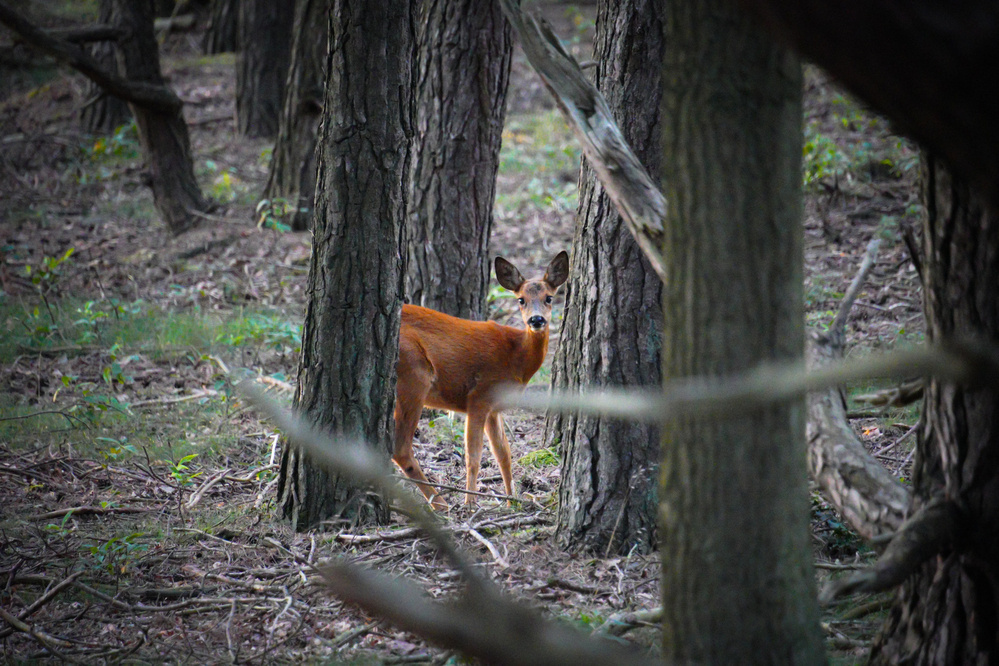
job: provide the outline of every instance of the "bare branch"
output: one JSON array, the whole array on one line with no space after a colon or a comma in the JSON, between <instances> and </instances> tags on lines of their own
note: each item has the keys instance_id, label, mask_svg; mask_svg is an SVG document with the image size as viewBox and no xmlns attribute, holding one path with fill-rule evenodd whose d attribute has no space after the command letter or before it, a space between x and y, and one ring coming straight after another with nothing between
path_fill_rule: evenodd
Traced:
<instances>
[{"instance_id":1,"label":"bare branch","mask_svg":"<svg viewBox=\"0 0 999 666\"><path fill-rule=\"evenodd\" d=\"M423 502L418 502L400 486L396 476L388 473L385 463L360 442L320 432L304 420L268 397L252 380L246 380L237 385L237 389L259 410L269 417L276 427L281 430L292 445L301 447L316 464L346 475L373 486L386 497L399 503L410 517L424 530L442 552L463 575L470 589L474 589L484 597L497 597L498 593L490 581L479 575L443 530L434 515Z\"/></svg>"},{"instance_id":2,"label":"bare branch","mask_svg":"<svg viewBox=\"0 0 999 666\"><path fill-rule=\"evenodd\" d=\"M340 563L316 567L336 596L437 643L495 663L515 664L570 663L580 666L591 664L646 664L653 663L616 643L591 639L561 624L544 620L534 611L522 607L504 598L490 581L477 573L450 540L424 505L416 503L384 469L384 463L358 442L334 441L270 399L250 381L244 381L237 388L280 429L293 444L301 447L316 463L371 484L406 509L464 575L467 585L464 599L450 606L434 603L416 586L402 579L393 579L353 565ZM498 561L502 561L494 547L490 549Z\"/></svg>"},{"instance_id":3,"label":"bare branch","mask_svg":"<svg viewBox=\"0 0 999 666\"><path fill-rule=\"evenodd\" d=\"M868 243L862 263L846 292L836 316L830 326L830 336L845 337L845 328L848 316L858 295L874 265L880 245L880 239L874 238Z\"/></svg>"},{"instance_id":4,"label":"bare branch","mask_svg":"<svg viewBox=\"0 0 999 666\"><path fill-rule=\"evenodd\" d=\"M661 251L667 202L657 185L631 150L602 95L585 76L576 60L562 48L561 44L548 25L524 13L514 0L502 0L501 5L505 16L518 35L524 52L555 100L582 146L588 160L639 246L660 278L665 280L665 266Z\"/></svg>"},{"instance_id":5,"label":"bare branch","mask_svg":"<svg viewBox=\"0 0 999 666\"><path fill-rule=\"evenodd\" d=\"M5 4L0 1L0 23L6 26L27 43L72 67L92 80L110 94L153 111L164 112L176 112L183 106L181 100L166 86L128 80L104 70L98 62L80 48L68 42L52 37Z\"/></svg>"}]
</instances>

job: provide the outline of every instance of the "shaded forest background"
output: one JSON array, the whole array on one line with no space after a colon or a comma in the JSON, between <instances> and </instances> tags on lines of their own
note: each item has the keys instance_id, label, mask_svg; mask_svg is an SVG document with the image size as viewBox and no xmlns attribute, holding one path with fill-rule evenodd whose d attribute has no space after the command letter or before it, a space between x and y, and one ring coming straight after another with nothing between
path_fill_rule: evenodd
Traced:
<instances>
[{"instance_id":1,"label":"shaded forest background","mask_svg":"<svg viewBox=\"0 0 999 666\"><path fill-rule=\"evenodd\" d=\"M126 124L105 137L82 135L77 118L90 93L84 79L0 38L0 326L0 497L3 501L0 570L25 579L0 591L6 607L25 608L45 583L73 578L83 584L45 603L31 621L79 657L195 660L327 657L447 663L451 656L326 598L307 565L338 553L418 580L437 597L447 595L458 581L413 534L387 531L357 535L350 526L331 524L324 533L294 534L274 516L275 432L231 394L234 378L257 374L288 402L297 364L309 248L308 235L283 231L261 203L272 142L237 137L234 124L235 56L201 54L201 16L193 29L165 34L160 53L167 82L183 100L201 189L219 205L196 229L175 238L157 217L143 174L135 127ZM804 133L807 324L820 329L828 325L871 237L883 238L877 265L853 312L848 331L853 349L866 350L918 343L923 335L918 280L902 238L919 213L914 149L816 69L806 67ZM615 614L658 606L658 560L653 556L579 558L562 553L550 539L558 479L557 452L542 447L543 417L514 412L507 418L523 505L514 508L488 503L448 519L459 540L511 594L581 627L596 629ZM580 151L518 48L514 55L490 252L538 269L572 241ZM853 427L894 473L906 479L917 412L854 406ZM850 663L878 627L884 597L857 596L825 611L831 653ZM873 556L814 492L813 531L820 576L836 575ZM418 454L425 468L441 479L461 479L461 416L440 415L420 422ZM538 6L580 61L591 57L593 7L541 2ZM32 17L47 28L93 20L97 9L84 3L37 2ZM41 645L25 633L0 630L5 656L41 656ZM492 285L489 317L512 324L516 304ZM481 480L488 490L499 488L498 472L487 455ZM657 645L654 628L634 634L642 644ZM547 365L533 381L548 382ZM880 387L858 386L855 396Z\"/></svg>"}]
</instances>

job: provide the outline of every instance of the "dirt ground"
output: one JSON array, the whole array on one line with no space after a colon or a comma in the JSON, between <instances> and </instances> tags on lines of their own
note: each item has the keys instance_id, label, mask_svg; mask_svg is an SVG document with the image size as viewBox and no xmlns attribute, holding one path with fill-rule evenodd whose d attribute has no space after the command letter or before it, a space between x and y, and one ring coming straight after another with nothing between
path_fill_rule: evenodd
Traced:
<instances>
[{"instance_id":1,"label":"dirt ground","mask_svg":"<svg viewBox=\"0 0 999 666\"><path fill-rule=\"evenodd\" d=\"M48 331L42 346L23 345L0 370L0 608L14 618L0 623L0 652L6 661L55 659L86 662L284 662L329 659L384 663L456 663L460 658L346 606L326 593L311 565L340 556L415 580L433 597L447 597L460 588L457 578L423 538L392 528L363 531L335 523L316 533L294 534L274 511L276 432L231 394L227 370L267 377L275 395L289 402L297 365L293 327L266 328L262 344L243 345L208 329L205 346L115 347L100 337L100 321L92 343ZM223 326L250 311L280 322L302 321L309 252L309 236L257 227L255 207L266 178L269 143L236 137L232 119L235 80L232 55L203 58L196 31L171 34L163 45L163 65L170 84L183 100L202 188L223 203L200 227L175 239L156 218L133 140L85 137L75 119L85 99L83 77L40 63L13 68L0 103L0 298L4 335L11 338L45 318L45 309L71 302L86 320L89 303L132 304L189 326ZM808 326L828 326L872 236L882 237L882 251L848 325L853 354L922 340L921 292L902 235L919 216L915 151L818 71L806 68L806 301ZM516 411L508 417L517 477L527 502L515 508L483 500L475 511L453 510L444 520L456 539L512 597L585 630L596 629L618 614L658 606L658 562L654 553L605 558L563 554L552 540L558 467L536 461L544 418ZM571 245L574 211L564 206L538 206L518 196L531 177L515 171L501 175L491 255L501 254L522 267L541 268L554 253ZM910 464L913 409L883 413L856 406L854 427L891 470L905 479ZM878 615L850 611L883 608L883 598L857 597L823 611L831 655L852 664L876 630ZM815 550L824 578L871 556L816 493L812 501ZM446 416L421 421L419 454L438 479L461 479L461 422ZM553 108L518 49L511 79L511 124ZM589 58L593 7L548 6L544 12L581 58ZM74 253L45 280L33 281L47 258L63 257L71 247ZM498 471L487 453L482 474L486 489L500 490ZM627 636L641 645L657 645L655 627L639 627ZM491 316L513 324L514 303L497 298ZM106 396L94 401L103 374ZM113 317L130 317L125 305Z\"/></svg>"}]
</instances>

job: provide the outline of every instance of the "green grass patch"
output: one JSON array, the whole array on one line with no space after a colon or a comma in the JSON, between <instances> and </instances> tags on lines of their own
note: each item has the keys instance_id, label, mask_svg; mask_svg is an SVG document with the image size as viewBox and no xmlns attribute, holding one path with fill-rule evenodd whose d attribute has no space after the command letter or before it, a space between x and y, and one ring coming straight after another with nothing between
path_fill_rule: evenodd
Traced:
<instances>
[{"instance_id":1,"label":"green grass patch","mask_svg":"<svg viewBox=\"0 0 999 666\"><path fill-rule=\"evenodd\" d=\"M816 190L820 187L851 180L866 182L882 179L901 179L918 165L918 151L906 140L892 135L887 121L870 111L848 96L837 94L832 101L832 122L837 126L834 131L828 127L828 119L821 117L805 120L803 142L803 183L806 189Z\"/></svg>"},{"instance_id":2,"label":"green grass patch","mask_svg":"<svg viewBox=\"0 0 999 666\"><path fill-rule=\"evenodd\" d=\"M499 177L517 181L509 194L497 193L496 206L500 216L522 214L529 209L544 211L557 210L562 211L575 210L578 202L577 183L581 152L567 125L557 110L549 110L534 114L523 114L509 118L504 132L500 156Z\"/></svg>"},{"instance_id":3,"label":"green grass patch","mask_svg":"<svg viewBox=\"0 0 999 666\"><path fill-rule=\"evenodd\" d=\"M542 448L530 452L519 459L518 462L521 466L528 467L540 468L557 466L561 463L557 451L551 448Z\"/></svg>"}]
</instances>

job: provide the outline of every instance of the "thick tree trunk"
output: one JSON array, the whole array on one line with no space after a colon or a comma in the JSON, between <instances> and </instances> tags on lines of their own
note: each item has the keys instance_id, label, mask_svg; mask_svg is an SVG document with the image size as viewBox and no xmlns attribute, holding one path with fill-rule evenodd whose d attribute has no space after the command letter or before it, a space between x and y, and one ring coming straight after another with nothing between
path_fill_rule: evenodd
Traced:
<instances>
[{"instance_id":1,"label":"thick tree trunk","mask_svg":"<svg viewBox=\"0 0 999 666\"><path fill-rule=\"evenodd\" d=\"M244 136L258 138L270 138L276 136L290 58L293 9L285 3L279 3L266 0L244 0L239 3L239 48L236 70L236 117L237 131Z\"/></svg>"},{"instance_id":2,"label":"thick tree trunk","mask_svg":"<svg viewBox=\"0 0 999 666\"><path fill-rule=\"evenodd\" d=\"M958 544L928 561L902 586L879 639L872 650L872 664L984 664L999 661L999 397L991 390L957 387L931 379L925 393L923 426L919 434L913 477L913 514L938 495L956 502L965 510ZM927 214L924 232L924 298L929 338L934 341L973 336L995 344L999 339L999 216L964 182L955 179L934 159L924 163L924 202Z\"/></svg>"},{"instance_id":3,"label":"thick tree trunk","mask_svg":"<svg viewBox=\"0 0 999 666\"><path fill-rule=\"evenodd\" d=\"M584 168L561 339L553 363L553 385L559 389L578 389L590 386L657 386L661 378L662 283L651 268L591 169ZM559 446L562 461L557 532L562 547L580 548L602 554L652 550L656 545L657 519L656 485L659 455L659 428L645 424L623 423L598 417L553 413L547 419L544 440L548 446ZM624 134L649 172L658 176L662 155L660 113L664 0L631 0L627 3L604 0L598 5L594 59L599 63L595 80Z\"/></svg>"},{"instance_id":4,"label":"thick tree trunk","mask_svg":"<svg viewBox=\"0 0 999 666\"><path fill-rule=\"evenodd\" d=\"M155 110L151 107L130 104L136 122L148 173L148 182L153 191L155 206L170 230L176 234L185 231L198 222L197 213L206 211L210 208L203 196L194 174L188 130L179 106L174 110ZM131 36L118 41L119 68L125 78L133 82L142 82L164 86L159 63L158 47L153 31L152 0L113 0L116 23Z\"/></svg>"},{"instance_id":5,"label":"thick tree trunk","mask_svg":"<svg viewBox=\"0 0 999 666\"><path fill-rule=\"evenodd\" d=\"M411 168L410 196L406 228L407 273L405 290L409 302L465 318L482 319L489 278L488 248L512 48L512 34L495 0L424 0L417 20L415 86L417 117Z\"/></svg>"},{"instance_id":6,"label":"thick tree trunk","mask_svg":"<svg viewBox=\"0 0 999 666\"><path fill-rule=\"evenodd\" d=\"M105 135L113 133L116 129L131 120L131 114L127 102L104 91L104 89L88 79L86 91L87 100L80 113L80 122L84 131L96 135ZM109 72L115 72L117 68L114 43L110 41L98 41L91 48L91 54L96 62ZM113 21L113 0L100 0L98 18L99 24L110 25Z\"/></svg>"},{"instance_id":7,"label":"thick tree trunk","mask_svg":"<svg viewBox=\"0 0 999 666\"><path fill-rule=\"evenodd\" d=\"M332 5L331 48L327 66L325 117L320 129L318 187L309 293L295 403L298 409L320 426L366 440L389 464L394 428L393 415L404 268L400 258L407 189L412 110L409 99L413 25L410 3L379 5L362 0L339 0ZM385 521L388 508L349 478L328 473L312 464L295 449L286 448L282 459L278 492L283 515L300 531L334 515L358 521Z\"/></svg>"},{"instance_id":8,"label":"thick tree trunk","mask_svg":"<svg viewBox=\"0 0 999 666\"><path fill-rule=\"evenodd\" d=\"M213 54L236 51L238 47L237 34L238 18L237 20L238 8L237 0L211 0L209 21L202 42L202 49L205 54Z\"/></svg>"},{"instance_id":9,"label":"thick tree trunk","mask_svg":"<svg viewBox=\"0 0 999 666\"><path fill-rule=\"evenodd\" d=\"M316 150L317 132L323 104L324 67L328 46L329 0L296 0L291 61L265 195L275 207L287 208L286 222L296 231L306 231L311 227L316 183Z\"/></svg>"},{"instance_id":10,"label":"thick tree trunk","mask_svg":"<svg viewBox=\"0 0 999 666\"><path fill-rule=\"evenodd\" d=\"M801 70L796 56L780 48L724 1L674 0L666 4L663 176L668 210L665 221L663 379L743 373L764 362L801 360L804 351L800 172L801 140ZM824 664L808 536L804 403L800 401L768 408L751 417L719 421L682 420L664 425L660 497L664 657L670 663L758 664Z\"/></svg>"}]
</instances>

